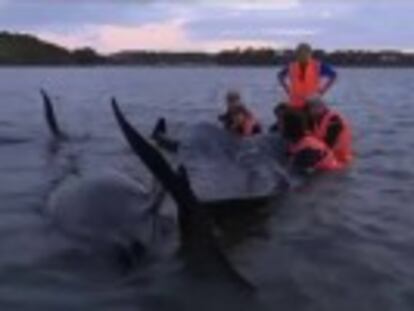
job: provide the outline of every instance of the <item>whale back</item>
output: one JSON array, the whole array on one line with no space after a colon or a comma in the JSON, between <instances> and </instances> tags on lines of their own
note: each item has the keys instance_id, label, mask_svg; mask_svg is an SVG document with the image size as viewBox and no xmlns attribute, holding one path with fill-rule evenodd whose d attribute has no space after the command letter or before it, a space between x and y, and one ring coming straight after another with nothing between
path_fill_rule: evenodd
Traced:
<instances>
[{"instance_id":1,"label":"whale back","mask_svg":"<svg viewBox=\"0 0 414 311\"><path fill-rule=\"evenodd\" d=\"M151 221L151 195L147 192L135 181L119 173L111 173L113 172L94 176L82 177L71 177L60 185L50 197L48 207L49 212L54 220L68 234L99 244L115 244L127 246L131 242L137 241L146 247L149 243L152 232Z\"/></svg>"},{"instance_id":2,"label":"whale back","mask_svg":"<svg viewBox=\"0 0 414 311\"><path fill-rule=\"evenodd\" d=\"M249 138L241 138L213 124L203 123L185 130L185 133L179 135L181 145L176 161L181 163L185 163L193 189L199 198L203 200L214 200L230 198L246 198L254 196L261 196L284 189L289 182L289 178L283 162L284 158L284 149L283 140L276 134L259 135Z\"/></svg>"}]
</instances>

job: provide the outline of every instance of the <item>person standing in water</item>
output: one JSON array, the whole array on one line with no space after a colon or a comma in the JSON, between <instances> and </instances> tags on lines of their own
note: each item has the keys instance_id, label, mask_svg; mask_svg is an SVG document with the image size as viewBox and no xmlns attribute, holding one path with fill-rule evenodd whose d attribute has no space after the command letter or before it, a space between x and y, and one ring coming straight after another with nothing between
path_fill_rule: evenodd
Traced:
<instances>
[{"instance_id":1,"label":"person standing in water","mask_svg":"<svg viewBox=\"0 0 414 311\"><path fill-rule=\"evenodd\" d=\"M311 98L322 97L332 86L336 80L337 74L335 70L329 65L314 58L311 46L305 42L298 45L295 54L295 60L289 64L279 72L278 77L281 85L289 97L289 103L291 107L300 110L306 106L306 101Z\"/></svg>"}]
</instances>

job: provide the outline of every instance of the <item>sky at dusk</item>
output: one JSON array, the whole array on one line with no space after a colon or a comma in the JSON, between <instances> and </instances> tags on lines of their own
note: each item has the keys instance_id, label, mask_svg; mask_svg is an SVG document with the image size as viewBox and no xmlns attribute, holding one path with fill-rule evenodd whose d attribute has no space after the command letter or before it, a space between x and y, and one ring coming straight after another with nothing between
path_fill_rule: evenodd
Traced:
<instances>
[{"instance_id":1,"label":"sky at dusk","mask_svg":"<svg viewBox=\"0 0 414 311\"><path fill-rule=\"evenodd\" d=\"M71 48L90 46L105 54L120 50L170 50L174 51L191 50L214 51L230 48L261 47L286 48L293 46L302 41L306 41L315 46L331 50L346 48L383 49L398 49L414 51L414 1L402 0L254 0L247 1L237 0L208 1L174 0L90 0L0 0L0 29L15 32L29 33Z\"/></svg>"}]
</instances>

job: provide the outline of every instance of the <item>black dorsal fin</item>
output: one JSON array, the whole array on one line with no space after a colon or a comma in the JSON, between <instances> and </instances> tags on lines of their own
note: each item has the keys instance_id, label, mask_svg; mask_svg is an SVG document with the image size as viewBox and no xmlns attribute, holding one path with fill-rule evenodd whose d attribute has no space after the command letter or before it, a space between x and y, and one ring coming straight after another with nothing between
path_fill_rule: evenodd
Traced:
<instances>
[{"instance_id":1,"label":"black dorsal fin","mask_svg":"<svg viewBox=\"0 0 414 311\"><path fill-rule=\"evenodd\" d=\"M65 136L61 130L56 116L52 102L49 96L45 90L41 89L40 91L43 101L44 109L44 113L46 121L47 124L50 131L55 138L64 138Z\"/></svg>"},{"instance_id":2,"label":"black dorsal fin","mask_svg":"<svg viewBox=\"0 0 414 311\"><path fill-rule=\"evenodd\" d=\"M115 98L113 98L111 103L116 119L125 138L134 152L171 195L177 204L182 242L191 248L194 246L198 249L202 248L207 251L207 254L214 257L226 271L232 279L237 281L245 289L254 290L254 286L239 273L233 266L224 253L216 236L213 231L212 223L209 220L208 216L192 190L187 171L184 166L180 166L176 172L161 153L138 132L127 120L120 109ZM196 250L196 254L200 255Z\"/></svg>"}]
</instances>

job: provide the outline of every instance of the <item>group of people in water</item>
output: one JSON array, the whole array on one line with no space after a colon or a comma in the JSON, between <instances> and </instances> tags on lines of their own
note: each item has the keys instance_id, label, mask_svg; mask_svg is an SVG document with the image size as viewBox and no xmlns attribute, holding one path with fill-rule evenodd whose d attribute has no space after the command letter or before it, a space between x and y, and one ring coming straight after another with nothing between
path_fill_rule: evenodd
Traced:
<instances>
[{"instance_id":1,"label":"group of people in water","mask_svg":"<svg viewBox=\"0 0 414 311\"><path fill-rule=\"evenodd\" d=\"M294 168L305 171L314 170L338 170L347 166L352 160L352 140L350 128L345 118L338 112L327 105L322 98L334 83L336 79L336 72L328 65L314 58L311 47L305 43L301 43L296 50L295 60L279 72L279 81L289 97L288 101L280 103L274 110L277 123L271 127L271 131L278 131L286 143L286 150L290 163ZM253 136L264 131L259 121L243 102L239 93L231 90L226 97L227 111L218 117L227 130L243 137Z\"/></svg>"}]
</instances>

